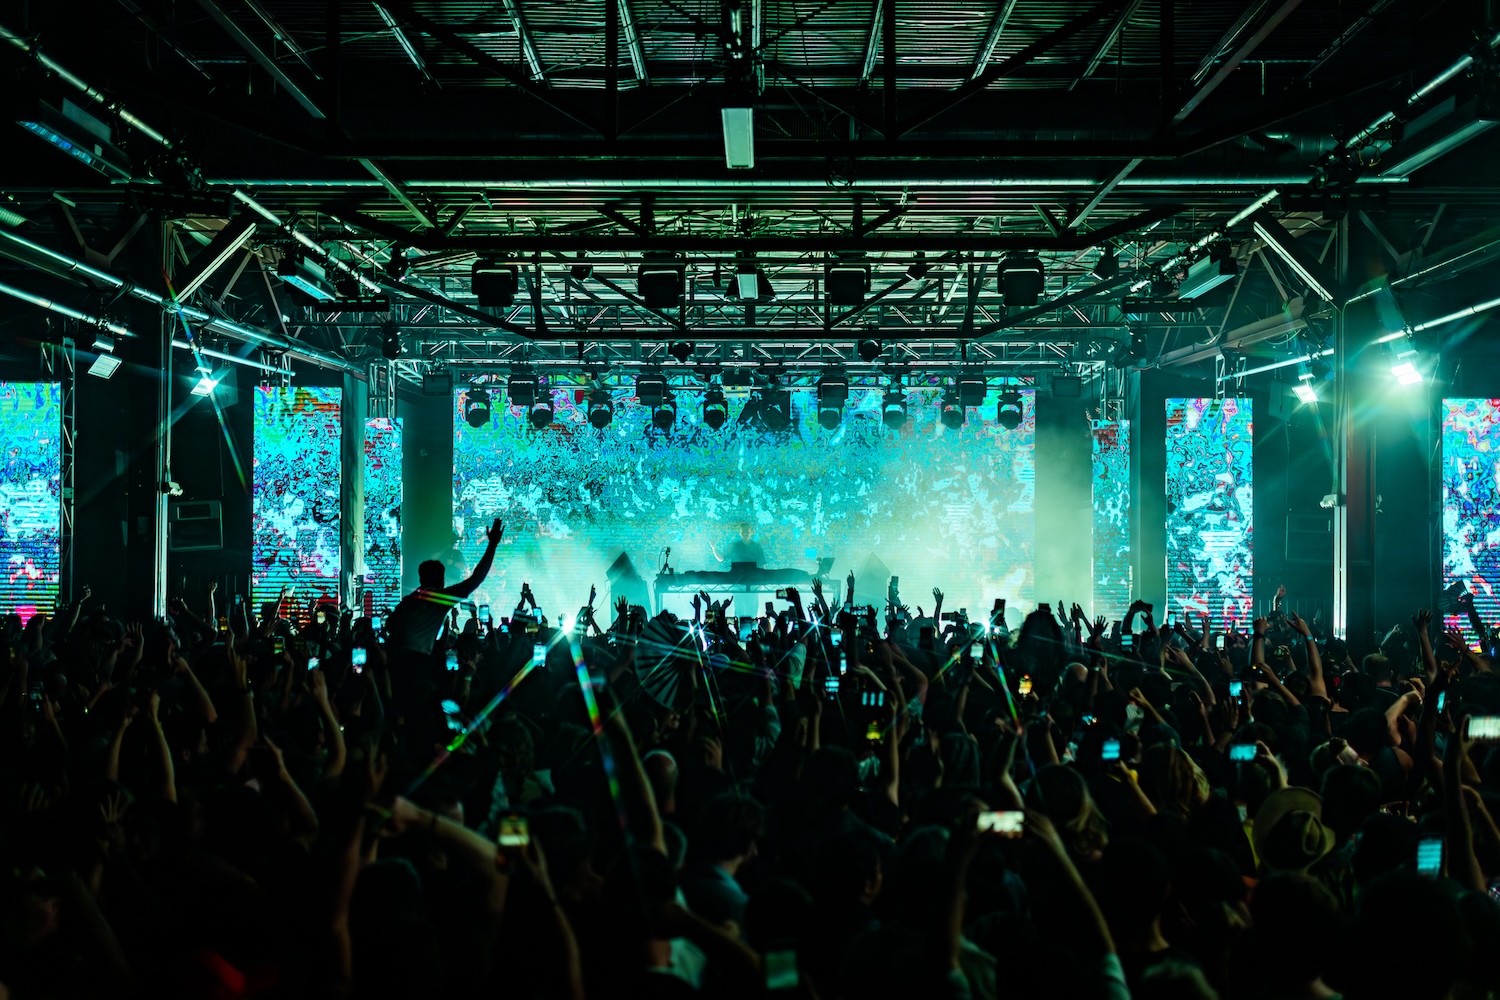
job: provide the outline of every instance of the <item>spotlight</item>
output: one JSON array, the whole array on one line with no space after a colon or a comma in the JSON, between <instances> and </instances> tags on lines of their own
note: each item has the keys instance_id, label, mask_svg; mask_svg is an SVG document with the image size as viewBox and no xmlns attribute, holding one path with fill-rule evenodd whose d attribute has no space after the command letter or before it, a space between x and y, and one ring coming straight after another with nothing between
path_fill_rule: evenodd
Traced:
<instances>
[{"instance_id":1,"label":"spotlight","mask_svg":"<svg viewBox=\"0 0 1500 1000\"><path fill-rule=\"evenodd\" d=\"M846 377L838 376L825 376L818 382L818 418L820 426L828 430L834 430L840 425L844 406L848 396L849 385Z\"/></svg>"},{"instance_id":2,"label":"spotlight","mask_svg":"<svg viewBox=\"0 0 1500 1000\"><path fill-rule=\"evenodd\" d=\"M685 283L686 264L682 260L671 258L648 258L638 268L637 283L638 291L646 307L660 310L676 307L680 301Z\"/></svg>"},{"instance_id":3,"label":"spotlight","mask_svg":"<svg viewBox=\"0 0 1500 1000\"><path fill-rule=\"evenodd\" d=\"M845 260L836 260L827 266L825 274L825 286L830 304L834 306L856 306L862 304L869 290L871 281L871 270L869 265Z\"/></svg>"},{"instance_id":4,"label":"spotlight","mask_svg":"<svg viewBox=\"0 0 1500 1000\"><path fill-rule=\"evenodd\" d=\"M668 388L665 380L660 374L643 374L637 377L635 386L637 399L643 406L654 407L658 405L668 396Z\"/></svg>"},{"instance_id":5,"label":"spotlight","mask_svg":"<svg viewBox=\"0 0 1500 1000\"><path fill-rule=\"evenodd\" d=\"M582 282L587 280L592 276L593 270L592 265L583 261L580 257L580 260L572 265L569 272L571 277L578 282Z\"/></svg>"},{"instance_id":6,"label":"spotlight","mask_svg":"<svg viewBox=\"0 0 1500 1000\"><path fill-rule=\"evenodd\" d=\"M702 412L702 418L704 423L711 428L716 430L722 427L726 421L728 413L727 402L722 389L716 385L711 385L708 390L703 401Z\"/></svg>"},{"instance_id":7,"label":"spotlight","mask_svg":"<svg viewBox=\"0 0 1500 1000\"><path fill-rule=\"evenodd\" d=\"M1211 256L1196 262L1189 267L1184 278L1177 288L1178 299L1193 300L1206 296L1210 292L1236 277L1238 273L1238 262L1228 253L1227 249L1221 249L1218 256Z\"/></svg>"},{"instance_id":8,"label":"spotlight","mask_svg":"<svg viewBox=\"0 0 1500 1000\"><path fill-rule=\"evenodd\" d=\"M549 427L553 422L554 414L552 395L550 387L538 385L536 389L536 397L530 408L530 420L533 427L538 430Z\"/></svg>"},{"instance_id":9,"label":"spotlight","mask_svg":"<svg viewBox=\"0 0 1500 1000\"><path fill-rule=\"evenodd\" d=\"M1103 249L1099 258L1094 267L1092 272L1095 277L1102 280L1108 280L1116 277L1119 271L1119 261L1112 246L1107 244Z\"/></svg>"},{"instance_id":10,"label":"spotlight","mask_svg":"<svg viewBox=\"0 0 1500 1000\"><path fill-rule=\"evenodd\" d=\"M652 418L652 425L663 432L669 432L675 422L676 410L675 396L669 391L653 409Z\"/></svg>"},{"instance_id":11,"label":"spotlight","mask_svg":"<svg viewBox=\"0 0 1500 1000\"><path fill-rule=\"evenodd\" d=\"M513 372L507 383L507 394L510 405L526 408L531 406L538 396L538 379L534 372L522 370Z\"/></svg>"},{"instance_id":12,"label":"spotlight","mask_svg":"<svg viewBox=\"0 0 1500 1000\"><path fill-rule=\"evenodd\" d=\"M1401 385L1409 385L1421 383L1424 379L1417 369L1412 359L1415 355L1416 351L1406 351L1396 356L1396 360L1391 367L1392 374Z\"/></svg>"},{"instance_id":13,"label":"spotlight","mask_svg":"<svg viewBox=\"0 0 1500 1000\"><path fill-rule=\"evenodd\" d=\"M393 279L400 280L405 277L409 270L409 261L403 248L397 247L391 251L385 269L388 276Z\"/></svg>"},{"instance_id":14,"label":"spotlight","mask_svg":"<svg viewBox=\"0 0 1500 1000\"><path fill-rule=\"evenodd\" d=\"M1002 395L998 401L996 420L1005 430L1014 430L1021 424L1023 417L1023 402L1019 393L1012 391Z\"/></svg>"},{"instance_id":15,"label":"spotlight","mask_svg":"<svg viewBox=\"0 0 1500 1000\"><path fill-rule=\"evenodd\" d=\"M884 394L882 406L882 415L885 426L893 430L899 430L905 423L907 419L907 405L904 393L896 386L891 386Z\"/></svg>"},{"instance_id":16,"label":"spotlight","mask_svg":"<svg viewBox=\"0 0 1500 1000\"><path fill-rule=\"evenodd\" d=\"M1312 404L1318 402L1318 396L1313 382L1314 376L1310 373L1299 375L1299 380L1293 387L1293 393L1303 404Z\"/></svg>"},{"instance_id":17,"label":"spotlight","mask_svg":"<svg viewBox=\"0 0 1500 1000\"><path fill-rule=\"evenodd\" d=\"M695 351L695 345L691 342L679 342L671 342L668 348L669 355L679 362L684 363L688 362L693 356Z\"/></svg>"},{"instance_id":18,"label":"spotlight","mask_svg":"<svg viewBox=\"0 0 1500 1000\"><path fill-rule=\"evenodd\" d=\"M612 421L613 413L613 402L610 393L604 387L597 387L589 393L587 405L588 420L593 427L601 430L609 426Z\"/></svg>"},{"instance_id":19,"label":"spotlight","mask_svg":"<svg viewBox=\"0 0 1500 1000\"><path fill-rule=\"evenodd\" d=\"M944 394L940 404L940 420L945 427L951 430L956 430L962 427L966 420L966 413L965 408L956 389L950 387Z\"/></svg>"},{"instance_id":20,"label":"spotlight","mask_svg":"<svg viewBox=\"0 0 1500 1000\"><path fill-rule=\"evenodd\" d=\"M93 345L94 350L100 352L87 370L90 375L106 379L110 378L121 364L120 359L114 356L115 338L101 330L95 333Z\"/></svg>"},{"instance_id":21,"label":"spotlight","mask_svg":"<svg viewBox=\"0 0 1500 1000\"><path fill-rule=\"evenodd\" d=\"M381 341L381 351L382 357L388 360L395 360L401 357L403 350L399 327L394 323L389 322L382 324Z\"/></svg>"},{"instance_id":22,"label":"spotlight","mask_svg":"<svg viewBox=\"0 0 1500 1000\"><path fill-rule=\"evenodd\" d=\"M519 266L512 264L505 264L490 260L481 259L474 263L472 269L472 289L481 308L510 308L519 289Z\"/></svg>"},{"instance_id":23,"label":"spotlight","mask_svg":"<svg viewBox=\"0 0 1500 1000\"><path fill-rule=\"evenodd\" d=\"M1008 253L999 265L999 284L1006 308L1037 306L1045 287L1044 273L1041 261L1036 254L1028 252Z\"/></svg>"},{"instance_id":24,"label":"spotlight","mask_svg":"<svg viewBox=\"0 0 1500 1000\"><path fill-rule=\"evenodd\" d=\"M856 347L858 355L862 361L872 362L879 357L883 350L883 344L880 340L866 339L857 341Z\"/></svg>"},{"instance_id":25,"label":"spotlight","mask_svg":"<svg viewBox=\"0 0 1500 1000\"><path fill-rule=\"evenodd\" d=\"M754 116L753 109L749 107L726 107L721 109L721 118L723 131L726 166L731 169L749 169L754 167Z\"/></svg>"},{"instance_id":26,"label":"spotlight","mask_svg":"<svg viewBox=\"0 0 1500 1000\"><path fill-rule=\"evenodd\" d=\"M791 402L789 390L772 385L757 390L758 404L754 411L761 425L769 431L786 431L791 425Z\"/></svg>"},{"instance_id":27,"label":"spotlight","mask_svg":"<svg viewBox=\"0 0 1500 1000\"><path fill-rule=\"evenodd\" d=\"M987 385L983 377L975 376L961 376L957 383L957 390L960 404L965 407L982 405L987 391Z\"/></svg>"},{"instance_id":28,"label":"spotlight","mask_svg":"<svg viewBox=\"0 0 1500 1000\"><path fill-rule=\"evenodd\" d=\"M190 392L192 396L209 396L218 385L218 380L213 375L211 369L199 364L197 369L198 375L198 380Z\"/></svg>"},{"instance_id":29,"label":"spotlight","mask_svg":"<svg viewBox=\"0 0 1500 1000\"><path fill-rule=\"evenodd\" d=\"M489 393L485 388L472 388L465 391L464 411L466 422L472 427L476 429L482 428L490 422L492 415L492 405Z\"/></svg>"}]
</instances>

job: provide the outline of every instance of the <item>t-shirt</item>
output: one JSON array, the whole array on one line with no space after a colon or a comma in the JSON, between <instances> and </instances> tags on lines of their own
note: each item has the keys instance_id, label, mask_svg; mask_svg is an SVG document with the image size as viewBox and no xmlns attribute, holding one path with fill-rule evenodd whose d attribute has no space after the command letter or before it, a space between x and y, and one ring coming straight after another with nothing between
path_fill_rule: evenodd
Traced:
<instances>
[{"instance_id":1,"label":"t-shirt","mask_svg":"<svg viewBox=\"0 0 1500 1000\"><path fill-rule=\"evenodd\" d=\"M425 655L430 655L447 617L460 599L448 590L434 591L419 589L401 600L390 616L386 627L389 644L395 648Z\"/></svg>"},{"instance_id":2,"label":"t-shirt","mask_svg":"<svg viewBox=\"0 0 1500 1000\"><path fill-rule=\"evenodd\" d=\"M765 555L763 547L757 542L736 537L728 546L726 552L726 561L730 563L753 563L759 566L765 562Z\"/></svg>"}]
</instances>

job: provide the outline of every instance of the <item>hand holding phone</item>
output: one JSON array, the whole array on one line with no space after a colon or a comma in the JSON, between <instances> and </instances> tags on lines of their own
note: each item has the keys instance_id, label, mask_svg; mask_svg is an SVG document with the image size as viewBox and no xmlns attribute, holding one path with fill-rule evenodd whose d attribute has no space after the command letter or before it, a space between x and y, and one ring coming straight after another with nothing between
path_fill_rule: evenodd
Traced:
<instances>
[{"instance_id":1,"label":"hand holding phone","mask_svg":"<svg viewBox=\"0 0 1500 1000\"><path fill-rule=\"evenodd\" d=\"M1253 744L1247 743L1231 744L1229 751L1229 761L1234 762L1251 762L1255 760L1257 753L1257 747Z\"/></svg>"},{"instance_id":2,"label":"hand holding phone","mask_svg":"<svg viewBox=\"0 0 1500 1000\"><path fill-rule=\"evenodd\" d=\"M1112 763L1120 759L1121 749L1121 742L1117 739L1110 739L1103 742L1101 753L1101 759L1107 763Z\"/></svg>"},{"instance_id":3,"label":"hand holding phone","mask_svg":"<svg viewBox=\"0 0 1500 1000\"><path fill-rule=\"evenodd\" d=\"M978 814L976 828L979 833L993 832L1009 839L1018 839L1024 834L1025 812L1018 810L1005 810L1001 811L985 811Z\"/></svg>"}]
</instances>

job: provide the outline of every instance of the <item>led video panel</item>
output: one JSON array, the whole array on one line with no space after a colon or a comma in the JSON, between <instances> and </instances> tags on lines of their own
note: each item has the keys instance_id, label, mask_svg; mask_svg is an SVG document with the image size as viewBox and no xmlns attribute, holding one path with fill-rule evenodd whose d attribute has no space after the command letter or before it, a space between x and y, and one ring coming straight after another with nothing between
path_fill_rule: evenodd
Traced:
<instances>
[{"instance_id":1,"label":"led video panel","mask_svg":"<svg viewBox=\"0 0 1500 1000\"><path fill-rule=\"evenodd\" d=\"M37 613L54 614L58 600L61 526L61 384L54 382L0 382L0 439L4 445L3 470L0 475L0 553L5 573L0 585L0 611L19 614L26 621Z\"/></svg>"},{"instance_id":2,"label":"led video panel","mask_svg":"<svg viewBox=\"0 0 1500 1000\"><path fill-rule=\"evenodd\" d=\"M819 427L815 392L791 390L789 427L771 432L755 419L744 394L730 394L728 421L716 431L701 422L702 393L678 390L676 423L669 434L652 429L651 411L631 398L631 390L616 390L613 422L601 431L589 426L583 390L554 390L552 425L536 431L523 410L505 406L504 390L493 386L494 415L478 429L464 419L465 390L454 394L454 524L460 547L450 560L449 580L468 571L484 548L484 531L493 516L505 519L507 543L476 603L490 603L498 619L515 606L522 581L529 581L549 618L576 612L594 583L606 595L606 570L623 554L649 585L670 549L670 565L678 570L729 571L737 549L763 549L762 567L814 570L820 556L835 560L830 577L840 583L850 570L862 575L859 590L885 594L883 571L900 576L901 597L915 615L919 605L931 615L933 586L945 589L945 610L981 616L997 596L1022 605L1032 599L1034 573L1034 392L1024 390L1021 424L1008 431L995 422L999 391L990 391L956 431L938 421L941 389L907 391L908 419L898 431L883 426L881 390L852 388L839 426L832 431ZM741 595L728 613L755 616L754 595ZM742 525L753 537L736 547Z\"/></svg>"},{"instance_id":3,"label":"led video panel","mask_svg":"<svg viewBox=\"0 0 1500 1000\"><path fill-rule=\"evenodd\" d=\"M1452 398L1443 400L1441 452L1442 474L1443 582L1451 597L1463 587L1474 594L1474 604L1482 620L1491 628L1500 623L1500 525L1500 399ZM1445 624L1473 642L1477 639L1466 615L1457 615L1450 602L1445 608Z\"/></svg>"},{"instance_id":4,"label":"led video panel","mask_svg":"<svg viewBox=\"0 0 1500 1000\"><path fill-rule=\"evenodd\" d=\"M362 614L386 616L401 598L402 574L401 526L402 508L402 426L399 418L367 418L364 445L364 564Z\"/></svg>"},{"instance_id":5,"label":"led video panel","mask_svg":"<svg viewBox=\"0 0 1500 1000\"><path fill-rule=\"evenodd\" d=\"M1130 530L1130 421L1095 420L1092 425L1093 433L1092 477L1094 613L1114 619L1122 618L1131 601L1132 576Z\"/></svg>"},{"instance_id":6,"label":"led video panel","mask_svg":"<svg viewBox=\"0 0 1500 1000\"><path fill-rule=\"evenodd\" d=\"M1210 614L1217 628L1230 621L1245 629L1253 619L1252 528L1252 411L1250 399L1175 398L1166 400L1166 538L1168 610L1181 614Z\"/></svg>"},{"instance_id":7,"label":"led video panel","mask_svg":"<svg viewBox=\"0 0 1500 1000\"><path fill-rule=\"evenodd\" d=\"M281 388L261 386L255 389L252 551L252 599L257 610L281 599L284 587L292 587L292 599L282 607L287 616L304 621L314 601L338 599L340 566L341 464L340 388L320 387Z\"/></svg>"}]
</instances>

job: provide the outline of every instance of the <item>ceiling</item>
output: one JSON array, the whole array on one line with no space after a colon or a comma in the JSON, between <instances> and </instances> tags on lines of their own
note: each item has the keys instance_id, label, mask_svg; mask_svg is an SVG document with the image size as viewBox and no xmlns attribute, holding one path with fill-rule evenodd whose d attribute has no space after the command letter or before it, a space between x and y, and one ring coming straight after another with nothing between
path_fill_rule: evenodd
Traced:
<instances>
[{"instance_id":1,"label":"ceiling","mask_svg":"<svg viewBox=\"0 0 1500 1000\"><path fill-rule=\"evenodd\" d=\"M856 364L858 339L882 341L881 363L1011 365L1017 370L1105 371L1095 339L1111 337L1129 366L1201 360L1269 317L1325 317L1372 281L1393 286L1405 310L1429 314L1465 293L1447 279L1489 265L1500 191L1491 163L1500 130L1482 131L1495 80L1496 29L1476 3L1442 0L1188 2L1184 0L607 0L304 2L300 0L100 0L86 32L66 4L32 4L21 20L0 23L0 61L12 120L70 100L107 125L120 167L107 176L16 130L0 170L0 191L20 224L0 227L1 280L95 315L108 301L42 249L124 274L131 251L105 258L141 217L166 223L174 275L211 271L187 300L206 316L204 335L365 373L393 324L404 352L391 367L408 380L437 364L478 371L522 361L638 367L664 361L670 342L693 341L698 364ZM313 310L274 275L294 252L390 301L382 312ZM1170 299L1189 264L1222 252L1238 260L1238 276L1192 307L1127 308L1124 296ZM644 254L668 254L685 261L685 294L679 308L645 308L635 282ZM828 305L825 268L834 255L862 254L872 270L870 297L860 309ZM1036 308L1005 301L995 278L1007 255L1031 252L1043 262L1046 285ZM521 286L510 308L480 307L469 284L476 258L516 264ZM754 108L755 166L727 167L720 112L725 106ZM1395 177L1389 168L1466 116L1480 121L1473 140ZM751 304L734 297L732 273L752 255L776 294ZM204 255L225 227L244 236L214 269ZM1113 278L1093 274L1106 247L1120 264ZM1259 339L1261 353L1292 342L1285 330ZM1255 227L1257 219L1278 227L1289 254ZM134 274L132 280L159 297L166 283Z\"/></svg>"}]
</instances>

